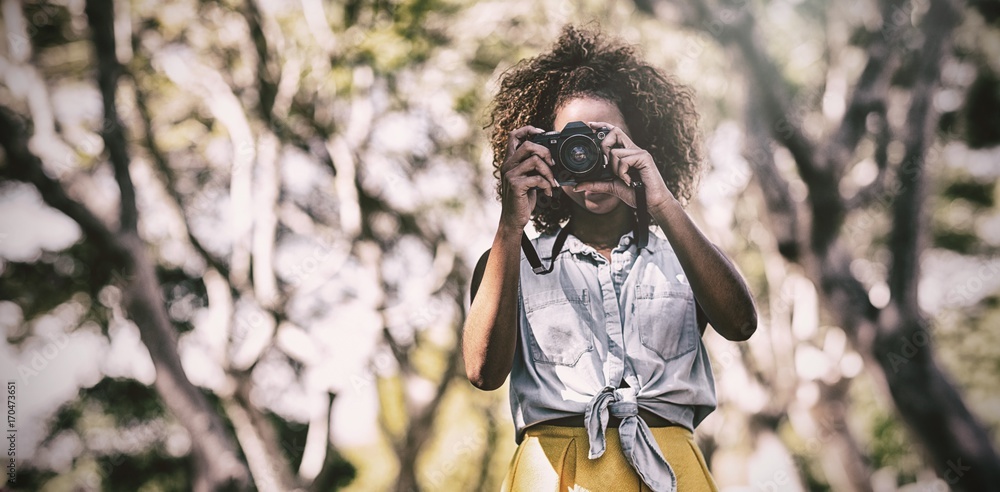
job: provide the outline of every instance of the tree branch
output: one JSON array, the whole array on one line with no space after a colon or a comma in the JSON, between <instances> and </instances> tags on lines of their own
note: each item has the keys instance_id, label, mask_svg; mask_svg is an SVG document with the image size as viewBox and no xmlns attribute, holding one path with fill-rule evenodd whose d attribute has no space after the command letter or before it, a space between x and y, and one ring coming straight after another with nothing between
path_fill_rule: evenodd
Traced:
<instances>
[{"instance_id":1,"label":"tree branch","mask_svg":"<svg viewBox=\"0 0 1000 492\"><path fill-rule=\"evenodd\" d=\"M185 222L185 229L188 240L192 246L207 263L225 277L229 279L229 269L225 262L208 251L202 243L191 231L187 224L187 213L183 198L177 190L176 177L166 157L155 140L152 125L152 117L149 111L146 93L140 86L139 82L132 76L136 102L136 108L143 126L144 144L156 168L164 182L164 186L168 194L173 200Z\"/></svg>"},{"instance_id":2,"label":"tree branch","mask_svg":"<svg viewBox=\"0 0 1000 492\"><path fill-rule=\"evenodd\" d=\"M250 467L257 489L262 492L299 490L298 483L279 444L280 440L274 426L260 410L252 403L250 395L251 383L248 374L236 375L236 388L232 395L223 399L223 406L230 419Z\"/></svg>"},{"instance_id":3,"label":"tree branch","mask_svg":"<svg viewBox=\"0 0 1000 492\"><path fill-rule=\"evenodd\" d=\"M891 133L887 119L886 106L882 105L873 111L875 129L871 132L875 135L875 149L873 158L876 164L877 172L875 179L870 183L860 189L851 197L846 200L844 209L853 210L867 206L884 193L888 168L888 146L891 141Z\"/></svg>"},{"instance_id":4,"label":"tree branch","mask_svg":"<svg viewBox=\"0 0 1000 492\"><path fill-rule=\"evenodd\" d=\"M136 233L138 217L134 187L130 178L129 169L130 160L123 128L118 116L116 106L117 81L122 69L116 58L114 31L114 5L112 0L87 0L85 10L93 38L96 57L98 61L98 83L103 100L104 116L101 133L109 153L120 192L120 226L123 231Z\"/></svg>"},{"instance_id":5,"label":"tree branch","mask_svg":"<svg viewBox=\"0 0 1000 492\"><path fill-rule=\"evenodd\" d=\"M789 186L775 164L770 145L770 138L757 110L758 99L755 90L748 85L747 108L745 112L746 128L743 155L753 169L755 177L764 196L772 231L775 237L780 254L789 261L798 261L801 253L799 235L798 208L789 191Z\"/></svg>"},{"instance_id":6,"label":"tree branch","mask_svg":"<svg viewBox=\"0 0 1000 492\"><path fill-rule=\"evenodd\" d=\"M900 30L888 24L898 6L893 2L881 0L881 9L882 27L878 35L873 35L870 43L867 47L868 60L854 88L853 93L837 131L824 150L824 163L833 170L833 176L841 177L845 166L850 160L858 143L867 131L867 118L870 113L877 112L885 113L887 91L891 77L897 65L897 56L892 49L897 43ZM887 125L883 130L888 131Z\"/></svg>"},{"instance_id":7,"label":"tree branch","mask_svg":"<svg viewBox=\"0 0 1000 492\"><path fill-rule=\"evenodd\" d=\"M220 419L203 395L186 377L176 349L176 334L165 311L154 269L137 234L127 232L120 234L112 232L82 204L68 197L60 184L45 174L40 160L28 150L25 144L28 139L24 128L9 110L0 107L0 139L7 156L10 177L31 183L38 189L46 203L64 213L79 224L88 240L107 252L114 262L113 269L122 273L123 305L129 318L137 325L143 343L147 348L156 370L154 385L164 403L174 416L188 431L193 443L192 458L196 465L196 490L214 489L227 484L240 486L249 482L246 472L236 454L235 448Z\"/></svg>"},{"instance_id":8,"label":"tree branch","mask_svg":"<svg viewBox=\"0 0 1000 492\"><path fill-rule=\"evenodd\" d=\"M820 389L820 398L810 412L818 427L817 433L825 451L820 458L827 478L833 490L861 492L872 491L871 477L872 473L870 461L852 434L848 424L850 379L842 378L831 384L821 381L817 382Z\"/></svg>"},{"instance_id":9,"label":"tree branch","mask_svg":"<svg viewBox=\"0 0 1000 492\"><path fill-rule=\"evenodd\" d=\"M785 89L787 84L776 65L765 52L754 32L754 20L746 13L735 27L735 39L728 44L735 47L743 56L761 96L761 109L767 120L771 121L771 131L773 138L787 148L796 162L800 174L812 192L816 188L829 186L825 172L818 167L815 161L815 146L803 132L798 123L787 117L792 113Z\"/></svg>"},{"instance_id":10,"label":"tree branch","mask_svg":"<svg viewBox=\"0 0 1000 492\"><path fill-rule=\"evenodd\" d=\"M271 114L278 91L279 77L270 66L270 54L267 40L261 22L261 14L255 0L245 0L239 10L247 23L257 56L256 70L258 86L258 100L260 115L269 126L273 119Z\"/></svg>"},{"instance_id":11,"label":"tree branch","mask_svg":"<svg viewBox=\"0 0 1000 492\"><path fill-rule=\"evenodd\" d=\"M481 412L485 415L486 423L485 440L479 466L479 473L474 486L474 490L486 490L489 488L487 484L494 459L498 446L499 436L497 419L493 414L491 405L483 408ZM491 398L488 402L493 403Z\"/></svg>"},{"instance_id":12,"label":"tree branch","mask_svg":"<svg viewBox=\"0 0 1000 492\"><path fill-rule=\"evenodd\" d=\"M925 183L924 167L926 151L933 139L933 132L938 120L932 106L933 99L940 82L941 68L950 51L952 35L961 18L960 10L949 0L932 0L928 11L922 20L921 31L925 39L920 55L920 60L907 117L904 138L904 157L899 169L899 191L893 206L893 227L889 242L890 251L894 252L889 275L889 284L892 301L899 305L902 312L919 316L919 307L917 303L917 282L919 278L919 256L923 248L923 206Z\"/></svg>"},{"instance_id":13,"label":"tree branch","mask_svg":"<svg viewBox=\"0 0 1000 492\"><path fill-rule=\"evenodd\" d=\"M256 0L245 0L237 10L247 23L254 49L257 55L256 76L258 99L258 115L271 131L283 141L288 143L313 156L318 160L332 167L332 159L323 145L294 131L275 110L275 103L278 96L281 82L281 74L278 68L280 61L272 54L265 31L264 19ZM316 132L320 135L325 135L330 132Z\"/></svg>"},{"instance_id":14,"label":"tree branch","mask_svg":"<svg viewBox=\"0 0 1000 492\"><path fill-rule=\"evenodd\" d=\"M711 7L702 1L690 1L686 3L689 14L697 17L684 19L685 24L691 27L706 30L724 46L732 48L741 55L750 74L752 83L758 87L761 100L760 108L766 120L772 122L771 131L774 138L791 152L806 184L811 184L821 177L815 161L814 145L802 131L797 122L788 120L788 115L792 113L789 108L788 84L778 68L761 44L755 31L755 21L745 6L734 13L735 17L733 22L727 23L715 18L713 11L733 12L718 6ZM664 10L654 8L658 13Z\"/></svg>"},{"instance_id":15,"label":"tree branch","mask_svg":"<svg viewBox=\"0 0 1000 492\"><path fill-rule=\"evenodd\" d=\"M683 22L688 26L706 30L721 44L739 54L747 71L749 80L759 95L759 108L764 120L770 122L770 132L775 141L787 148L795 161L799 173L809 190L809 200L815 216L823 217L823 221L812 221L810 243L821 252L833 243L844 215L843 203L836 186L830 186L835 183L833 170L818 158L815 145L803 131L798 122L789 117L793 114L790 105L786 81L777 66L761 44L755 28L755 21L746 3L737 9L711 8L701 1L687 1ZM733 21L727 23L714 18L713 11L725 12L727 17L733 17ZM659 17L665 15L666 9L651 5Z\"/></svg>"},{"instance_id":16,"label":"tree branch","mask_svg":"<svg viewBox=\"0 0 1000 492\"><path fill-rule=\"evenodd\" d=\"M46 174L41 160L29 151L26 144L29 140L29 136L18 115L6 107L0 107L0 142L6 154L7 165L3 173L10 178L32 184L40 193L45 203L66 215L80 226L85 236L100 249L109 253L119 265L124 264L127 257L127 251L119 244L115 235L106 225L85 206L67 195L61 184Z\"/></svg>"},{"instance_id":17,"label":"tree branch","mask_svg":"<svg viewBox=\"0 0 1000 492\"><path fill-rule=\"evenodd\" d=\"M113 269L120 274L124 294L122 304L130 320L136 324L156 370L154 386L170 412L187 430L193 443L191 455L195 470L195 490L215 490L225 487L246 487L249 481L246 470L236 453L236 447L217 414L204 396L186 377L176 347L176 333L166 313L154 266L145 253L145 247L137 233L138 216L133 185L129 175L127 145L115 107L117 77L121 68L114 57L113 7L110 1L87 2L86 10L92 29L99 63L98 80L105 106L105 122L102 129L121 194L119 232L113 232L82 204L70 198L57 180L46 175L42 163L26 146L29 139L24 125L7 108L0 108L0 141L5 149L8 165L4 172L12 178L30 182L38 189L46 203L64 213L79 224L87 238L110 256Z\"/></svg>"},{"instance_id":18,"label":"tree branch","mask_svg":"<svg viewBox=\"0 0 1000 492\"><path fill-rule=\"evenodd\" d=\"M458 372L461 358L460 353L460 343L456 345L447 351L447 364L443 373L436 386L434 396L411 420L401 446L397 450L399 456L401 469L399 475L396 490L400 492L408 492L416 489L416 460L419 451L431 435L435 418L438 410L443 401L448 387ZM464 268L456 264L455 269L450 276L455 285L465 285L465 277ZM461 324L457 324L457 329L461 330Z\"/></svg>"}]
</instances>

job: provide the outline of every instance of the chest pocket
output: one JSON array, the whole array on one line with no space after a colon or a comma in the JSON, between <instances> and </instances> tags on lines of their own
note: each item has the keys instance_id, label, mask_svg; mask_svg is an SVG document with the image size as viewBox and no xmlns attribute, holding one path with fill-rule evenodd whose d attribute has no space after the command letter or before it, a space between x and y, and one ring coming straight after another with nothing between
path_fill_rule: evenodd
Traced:
<instances>
[{"instance_id":1,"label":"chest pocket","mask_svg":"<svg viewBox=\"0 0 1000 492\"><path fill-rule=\"evenodd\" d=\"M578 291L551 290L524 297L525 314L529 325L527 332L529 339L532 357L535 362L571 366L575 365L584 354L594 349L591 327L592 319L589 309L589 297L586 289Z\"/></svg>"},{"instance_id":2,"label":"chest pocket","mask_svg":"<svg viewBox=\"0 0 1000 492\"><path fill-rule=\"evenodd\" d=\"M699 334L695 322L695 309L693 293L685 284L636 284L634 315L639 325L638 329L642 345L657 353L665 361L689 353L697 347Z\"/></svg>"}]
</instances>

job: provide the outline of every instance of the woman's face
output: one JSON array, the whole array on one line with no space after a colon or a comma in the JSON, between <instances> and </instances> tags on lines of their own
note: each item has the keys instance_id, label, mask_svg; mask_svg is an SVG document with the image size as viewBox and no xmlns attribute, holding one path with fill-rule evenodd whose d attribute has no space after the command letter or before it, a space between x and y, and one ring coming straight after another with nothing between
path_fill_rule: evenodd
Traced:
<instances>
[{"instance_id":1,"label":"woman's face","mask_svg":"<svg viewBox=\"0 0 1000 492\"><path fill-rule=\"evenodd\" d=\"M566 124L574 121L593 122L604 122L622 129L627 135L631 136L627 125L621 112L615 104L604 99L582 96L567 101L557 109L553 126L557 130L562 131ZM592 213L602 215L614 211L625 203L614 195L587 191L583 192L573 191L573 186L561 186L562 191L580 207Z\"/></svg>"}]
</instances>

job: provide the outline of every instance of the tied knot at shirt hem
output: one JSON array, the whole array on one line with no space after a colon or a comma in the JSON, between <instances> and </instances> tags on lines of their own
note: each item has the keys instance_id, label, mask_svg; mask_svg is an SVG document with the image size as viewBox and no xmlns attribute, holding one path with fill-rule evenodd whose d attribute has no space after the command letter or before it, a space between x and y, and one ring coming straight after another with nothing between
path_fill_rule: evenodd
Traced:
<instances>
[{"instance_id":1,"label":"tied knot at shirt hem","mask_svg":"<svg viewBox=\"0 0 1000 492\"><path fill-rule=\"evenodd\" d=\"M655 492L676 492L676 477L673 470L662 454L647 424L638 414L638 405L633 388L615 388L607 386L588 403L585 415L585 422L589 443L589 459L601 458L606 448L606 431L609 419L609 415L621 419L619 426L619 435L623 452L627 461L647 485Z\"/></svg>"}]
</instances>

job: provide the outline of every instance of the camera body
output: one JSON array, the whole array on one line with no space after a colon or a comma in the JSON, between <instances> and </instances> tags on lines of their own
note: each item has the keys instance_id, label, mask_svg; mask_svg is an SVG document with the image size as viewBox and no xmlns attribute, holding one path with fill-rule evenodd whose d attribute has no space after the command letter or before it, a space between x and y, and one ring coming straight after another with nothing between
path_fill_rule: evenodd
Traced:
<instances>
[{"instance_id":1,"label":"camera body","mask_svg":"<svg viewBox=\"0 0 1000 492\"><path fill-rule=\"evenodd\" d=\"M601 149L601 143L611 130L603 127L595 131L582 121L575 121L567 124L561 132L554 131L532 136L531 141L549 149L555 164L551 171L560 185L572 185L589 181L613 181L614 176Z\"/></svg>"}]
</instances>

